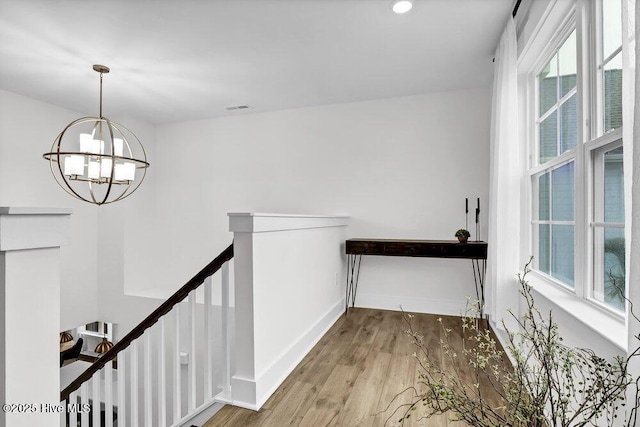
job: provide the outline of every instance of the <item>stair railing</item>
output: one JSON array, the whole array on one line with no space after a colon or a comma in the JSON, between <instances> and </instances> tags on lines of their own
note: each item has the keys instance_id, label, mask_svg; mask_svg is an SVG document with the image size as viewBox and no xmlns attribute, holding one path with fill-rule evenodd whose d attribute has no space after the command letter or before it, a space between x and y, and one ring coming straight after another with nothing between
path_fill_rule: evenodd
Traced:
<instances>
[{"instance_id":1,"label":"stair railing","mask_svg":"<svg viewBox=\"0 0 640 427\"><path fill-rule=\"evenodd\" d=\"M66 420L61 421L63 425L82 426L159 426L178 425L193 414L211 405L216 394L228 392L230 387L229 334L225 323L228 318L229 296L229 274L228 263L233 257L233 243L126 335L61 392L61 401L67 410ZM213 329L212 281L211 276L221 269L221 348L214 348ZM196 290L204 283L204 340L198 340L196 318ZM198 354L202 355L204 384L197 388L196 361ZM214 357L217 349L220 360L222 373L218 375L222 386L214 384ZM189 347L186 353L181 352L181 341L186 341ZM180 340L186 328L187 339ZM186 380L182 375L186 363ZM186 298L188 303L181 309L182 303Z\"/></svg>"}]
</instances>

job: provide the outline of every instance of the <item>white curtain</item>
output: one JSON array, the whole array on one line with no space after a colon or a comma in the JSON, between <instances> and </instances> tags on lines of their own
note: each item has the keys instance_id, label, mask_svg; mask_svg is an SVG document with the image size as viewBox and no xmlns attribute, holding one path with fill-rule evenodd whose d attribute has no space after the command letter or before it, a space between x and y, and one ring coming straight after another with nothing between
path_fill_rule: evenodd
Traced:
<instances>
[{"instance_id":1,"label":"white curtain","mask_svg":"<svg viewBox=\"0 0 640 427\"><path fill-rule=\"evenodd\" d=\"M488 252L486 285L487 297L487 313L500 325L502 319L509 321L508 309L516 310L518 301L518 289L515 285L515 276L521 267L519 266L520 194L521 165L518 137L517 39L514 20L510 16L495 53L495 68L493 86L492 115L490 150L490 178Z\"/></svg>"},{"instance_id":2,"label":"white curtain","mask_svg":"<svg viewBox=\"0 0 640 427\"><path fill-rule=\"evenodd\" d=\"M633 218L633 212L639 212L633 209L632 191L634 155L633 151L634 143L634 136L639 134L633 128L638 126L638 120L634 120L635 103L639 100L635 90L636 70L635 37L635 27L638 16L634 13L636 0L622 0L622 8L623 20L622 24L623 44L622 54L623 68L623 86L622 90L623 116L624 177L625 189L625 217L630 225ZM626 249L626 277L630 277L630 249L632 227L626 227L625 233Z\"/></svg>"},{"instance_id":3,"label":"white curtain","mask_svg":"<svg viewBox=\"0 0 640 427\"><path fill-rule=\"evenodd\" d=\"M640 76L636 61L640 56L640 47L635 40L635 35L640 28L640 3L635 0L623 0L623 129L625 200L625 211L626 267L627 287L630 301L634 304L634 315L640 317L640 247L640 167L640 111L638 105L640 101ZM631 352L640 345L636 337L640 332L640 323L627 313L628 330L628 351ZM630 371L634 378L640 377L640 361L637 357L631 360ZM636 400L634 387L630 386L627 396L630 405ZM640 416L636 416L635 420L639 422Z\"/></svg>"},{"instance_id":4,"label":"white curtain","mask_svg":"<svg viewBox=\"0 0 640 427\"><path fill-rule=\"evenodd\" d=\"M626 249L626 267L627 287L630 301L634 304L634 314L640 318L640 262L640 212L640 171L638 167L640 163L640 108L636 108L640 100L640 74L638 74L637 59L640 58L639 47L635 41L635 34L640 26L640 3L635 0L623 0L623 95L623 133L625 188L625 211L626 227L625 231ZM628 349L631 351L640 345L635 336L640 333L640 325L632 316L627 316L629 339ZM640 362L636 360L633 367L636 375L640 374Z\"/></svg>"}]
</instances>

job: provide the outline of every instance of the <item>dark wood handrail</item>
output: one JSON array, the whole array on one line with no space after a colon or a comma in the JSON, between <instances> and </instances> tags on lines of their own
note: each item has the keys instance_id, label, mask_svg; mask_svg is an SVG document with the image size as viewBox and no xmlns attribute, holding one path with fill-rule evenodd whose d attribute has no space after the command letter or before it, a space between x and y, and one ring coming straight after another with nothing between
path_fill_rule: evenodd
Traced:
<instances>
[{"instance_id":1,"label":"dark wood handrail","mask_svg":"<svg viewBox=\"0 0 640 427\"><path fill-rule=\"evenodd\" d=\"M233 258L234 254L233 242L219 255L155 310L110 349L61 392L60 400L63 401L67 399L72 392L76 390L95 373L116 357L118 353L128 347L132 342L143 334L145 330L154 325L161 317L169 312L175 305L179 303L187 297L189 293L197 288L210 276L219 270L223 264Z\"/></svg>"}]
</instances>

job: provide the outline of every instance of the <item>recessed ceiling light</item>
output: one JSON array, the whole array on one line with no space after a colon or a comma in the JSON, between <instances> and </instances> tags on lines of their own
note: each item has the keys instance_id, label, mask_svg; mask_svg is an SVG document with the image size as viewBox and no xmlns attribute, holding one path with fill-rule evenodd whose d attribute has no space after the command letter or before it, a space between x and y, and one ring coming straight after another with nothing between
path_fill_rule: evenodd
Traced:
<instances>
[{"instance_id":1,"label":"recessed ceiling light","mask_svg":"<svg viewBox=\"0 0 640 427\"><path fill-rule=\"evenodd\" d=\"M392 10L396 13L398 14L402 14L408 12L412 7L412 1L408 0L395 0L392 4Z\"/></svg>"}]
</instances>

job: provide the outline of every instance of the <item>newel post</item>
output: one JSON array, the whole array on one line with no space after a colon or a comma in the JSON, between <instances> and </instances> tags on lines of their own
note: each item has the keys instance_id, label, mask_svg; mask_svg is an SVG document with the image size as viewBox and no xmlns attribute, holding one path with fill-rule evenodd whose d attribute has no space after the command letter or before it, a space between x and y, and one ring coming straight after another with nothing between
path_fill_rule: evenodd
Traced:
<instances>
[{"instance_id":1,"label":"newel post","mask_svg":"<svg viewBox=\"0 0 640 427\"><path fill-rule=\"evenodd\" d=\"M70 215L72 210L52 208L30 208L0 207L0 404L5 405L0 412L0 426L22 427L59 425L60 415L59 329L60 319L60 246L69 243Z\"/></svg>"}]
</instances>

